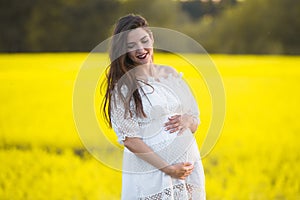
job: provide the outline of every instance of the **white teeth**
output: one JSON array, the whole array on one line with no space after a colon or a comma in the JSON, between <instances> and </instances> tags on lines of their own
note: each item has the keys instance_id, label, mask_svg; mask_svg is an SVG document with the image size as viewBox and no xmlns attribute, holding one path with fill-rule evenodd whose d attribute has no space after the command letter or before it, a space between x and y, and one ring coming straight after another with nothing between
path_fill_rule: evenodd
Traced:
<instances>
[{"instance_id":1,"label":"white teeth","mask_svg":"<svg viewBox=\"0 0 300 200\"><path fill-rule=\"evenodd\" d=\"M139 55L136 57L139 59L145 59L147 57L147 53L143 53L145 54Z\"/></svg>"}]
</instances>

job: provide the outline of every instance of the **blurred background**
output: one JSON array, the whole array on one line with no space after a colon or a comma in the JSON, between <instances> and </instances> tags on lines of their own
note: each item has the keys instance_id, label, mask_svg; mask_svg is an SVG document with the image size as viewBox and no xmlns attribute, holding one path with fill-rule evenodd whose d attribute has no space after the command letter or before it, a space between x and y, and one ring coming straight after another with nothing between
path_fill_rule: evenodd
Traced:
<instances>
[{"instance_id":1,"label":"blurred background","mask_svg":"<svg viewBox=\"0 0 300 200\"><path fill-rule=\"evenodd\" d=\"M119 17L129 13L142 14L149 22L150 26L170 28L185 33L199 42L211 53L268 54L300 54L299 43L300 21L299 23L300 2L293 0L221 0L154 0L150 2L142 0L54 0L50 1L38 0L28 0L24 1L14 0L1 0L0 15L1 24L0 43L0 52L6 52L73 51L90 51L97 44L110 36L113 25Z\"/></svg>"},{"instance_id":2,"label":"blurred background","mask_svg":"<svg viewBox=\"0 0 300 200\"><path fill-rule=\"evenodd\" d=\"M100 162L87 152L77 132L73 116L73 91L77 75L89 52L101 42L111 36L114 24L121 16L131 13L140 14L146 18L151 26L169 28L186 34L200 43L206 50L222 76L226 95L226 117L224 127L216 146L203 160L206 179L207 200L257 199L296 200L300 199L300 123L300 55L300 1L294 0L121 0L0 0L0 137L0 200L60 199L69 200L120 200L121 186L121 173ZM193 70L188 70L191 66L185 58L160 52L155 55L156 62L173 66L179 71L187 70L183 77L190 83L201 111L201 125L197 132L196 138L200 148L210 123L211 111L211 99L204 85L193 84ZM202 55L191 55L198 59L198 65L203 65ZM95 96L97 100L95 108L99 107L100 92L96 91ZM107 59L107 54L102 54L100 59ZM106 154L111 155L111 149L107 149ZM111 129L106 132L112 134Z\"/></svg>"}]
</instances>

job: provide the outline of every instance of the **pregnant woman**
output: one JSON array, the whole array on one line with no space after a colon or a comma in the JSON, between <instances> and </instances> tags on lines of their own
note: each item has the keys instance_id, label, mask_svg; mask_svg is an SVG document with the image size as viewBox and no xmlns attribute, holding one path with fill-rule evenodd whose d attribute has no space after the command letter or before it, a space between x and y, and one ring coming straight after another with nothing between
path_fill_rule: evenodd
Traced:
<instances>
[{"instance_id":1,"label":"pregnant woman","mask_svg":"<svg viewBox=\"0 0 300 200\"><path fill-rule=\"evenodd\" d=\"M110 54L111 63L108 69L106 82L107 86L103 109L106 114L106 118L118 137L119 142L124 145L122 177L122 200L205 200L205 177L199 151L193 134L197 129L199 122L199 113L196 101L181 74L171 67L155 64L153 60L153 47L154 39L146 21L142 16L132 14L120 18L115 27L111 43Z\"/></svg>"}]
</instances>

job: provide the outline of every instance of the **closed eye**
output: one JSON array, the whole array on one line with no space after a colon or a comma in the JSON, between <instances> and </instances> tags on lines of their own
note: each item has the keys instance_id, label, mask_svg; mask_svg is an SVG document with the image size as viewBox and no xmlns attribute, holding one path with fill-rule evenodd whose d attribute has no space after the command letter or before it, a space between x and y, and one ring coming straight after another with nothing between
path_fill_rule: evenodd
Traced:
<instances>
[{"instance_id":1,"label":"closed eye","mask_svg":"<svg viewBox=\"0 0 300 200\"><path fill-rule=\"evenodd\" d=\"M135 45L133 44L131 44L126 46L128 47L126 48L130 49L134 48Z\"/></svg>"},{"instance_id":2,"label":"closed eye","mask_svg":"<svg viewBox=\"0 0 300 200\"><path fill-rule=\"evenodd\" d=\"M149 38L147 35L143 37L140 39L140 41L142 44L147 44L149 42ZM131 42L127 43L127 48L129 49L133 49L136 45L136 43L134 42Z\"/></svg>"},{"instance_id":3,"label":"closed eye","mask_svg":"<svg viewBox=\"0 0 300 200\"><path fill-rule=\"evenodd\" d=\"M148 43L149 39L144 39L141 41L143 44Z\"/></svg>"}]
</instances>

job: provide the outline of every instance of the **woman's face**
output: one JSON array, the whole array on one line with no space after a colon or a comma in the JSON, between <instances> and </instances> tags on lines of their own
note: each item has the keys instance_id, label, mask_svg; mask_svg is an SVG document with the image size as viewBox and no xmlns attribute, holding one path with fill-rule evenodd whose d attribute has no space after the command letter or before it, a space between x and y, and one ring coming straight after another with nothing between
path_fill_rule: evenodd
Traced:
<instances>
[{"instance_id":1,"label":"woman's face","mask_svg":"<svg viewBox=\"0 0 300 200\"><path fill-rule=\"evenodd\" d=\"M150 36L148 32L142 28L132 29L128 34L127 41L127 49L129 58L136 64L134 65L140 65L150 63L152 62L153 50L153 40Z\"/></svg>"}]
</instances>

